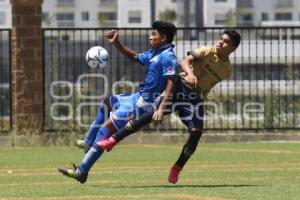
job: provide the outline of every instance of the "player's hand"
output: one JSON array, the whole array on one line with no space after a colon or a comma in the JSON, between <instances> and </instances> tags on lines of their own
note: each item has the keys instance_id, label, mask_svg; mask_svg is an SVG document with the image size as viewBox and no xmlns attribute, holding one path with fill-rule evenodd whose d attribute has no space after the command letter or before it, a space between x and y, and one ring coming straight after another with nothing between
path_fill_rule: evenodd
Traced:
<instances>
[{"instance_id":1,"label":"player's hand","mask_svg":"<svg viewBox=\"0 0 300 200\"><path fill-rule=\"evenodd\" d=\"M107 40L111 43L115 43L118 39L119 34L118 34L117 30L112 30L108 32L107 31L106 36Z\"/></svg>"},{"instance_id":2,"label":"player's hand","mask_svg":"<svg viewBox=\"0 0 300 200\"><path fill-rule=\"evenodd\" d=\"M185 78L185 79L189 85L190 84L192 87L196 88L198 81L197 77L193 74L188 74Z\"/></svg>"},{"instance_id":3,"label":"player's hand","mask_svg":"<svg viewBox=\"0 0 300 200\"><path fill-rule=\"evenodd\" d=\"M158 110L157 111L156 110L152 116L152 122L154 125L158 125L161 124L162 120L163 120L163 116L164 116L162 111Z\"/></svg>"}]
</instances>

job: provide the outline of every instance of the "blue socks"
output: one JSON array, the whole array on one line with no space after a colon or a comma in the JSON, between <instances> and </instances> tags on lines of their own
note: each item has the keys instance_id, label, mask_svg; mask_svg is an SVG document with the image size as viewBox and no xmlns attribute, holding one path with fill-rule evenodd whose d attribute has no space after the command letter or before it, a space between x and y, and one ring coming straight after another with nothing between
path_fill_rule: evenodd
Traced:
<instances>
[{"instance_id":1,"label":"blue socks","mask_svg":"<svg viewBox=\"0 0 300 200\"><path fill-rule=\"evenodd\" d=\"M99 159L103 152L98 146L96 147L93 145L90 149L85 155L81 164L79 168L82 173L84 173L88 174L88 173L90 169L98 159Z\"/></svg>"},{"instance_id":2,"label":"blue socks","mask_svg":"<svg viewBox=\"0 0 300 200\"><path fill-rule=\"evenodd\" d=\"M98 132L96 135L95 142L94 140L93 145L90 149L85 155L80 166L80 171L87 174L96 161L100 158L104 151L97 145L97 142L101 141L104 138L109 138L112 134L110 130L105 126L103 126Z\"/></svg>"}]
</instances>

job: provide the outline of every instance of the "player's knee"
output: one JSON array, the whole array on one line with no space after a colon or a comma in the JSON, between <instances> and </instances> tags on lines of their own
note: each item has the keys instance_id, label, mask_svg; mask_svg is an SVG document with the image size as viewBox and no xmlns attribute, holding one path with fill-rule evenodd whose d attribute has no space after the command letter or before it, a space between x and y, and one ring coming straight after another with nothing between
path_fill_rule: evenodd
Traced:
<instances>
[{"instance_id":1,"label":"player's knee","mask_svg":"<svg viewBox=\"0 0 300 200\"><path fill-rule=\"evenodd\" d=\"M92 148L94 148L94 151L98 152L102 152L103 151L99 145L97 143L100 141L96 142L96 140L91 147Z\"/></svg>"},{"instance_id":2,"label":"player's knee","mask_svg":"<svg viewBox=\"0 0 300 200\"><path fill-rule=\"evenodd\" d=\"M190 136L191 139L195 140L199 140L201 138L203 131L199 129L195 128L193 128L189 130Z\"/></svg>"},{"instance_id":3,"label":"player's knee","mask_svg":"<svg viewBox=\"0 0 300 200\"><path fill-rule=\"evenodd\" d=\"M136 127L132 120L131 120L127 122L125 126L125 128L129 131L133 131L137 128Z\"/></svg>"},{"instance_id":4,"label":"player's knee","mask_svg":"<svg viewBox=\"0 0 300 200\"><path fill-rule=\"evenodd\" d=\"M190 130L189 128L189 132L192 134L202 135L200 134L202 134L202 130L198 128L191 128Z\"/></svg>"}]
</instances>

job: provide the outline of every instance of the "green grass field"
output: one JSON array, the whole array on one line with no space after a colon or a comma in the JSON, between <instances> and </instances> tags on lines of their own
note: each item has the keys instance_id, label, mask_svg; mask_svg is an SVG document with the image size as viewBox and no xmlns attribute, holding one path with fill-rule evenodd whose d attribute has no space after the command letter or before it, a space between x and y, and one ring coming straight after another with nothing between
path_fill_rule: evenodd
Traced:
<instances>
[{"instance_id":1,"label":"green grass field","mask_svg":"<svg viewBox=\"0 0 300 200\"><path fill-rule=\"evenodd\" d=\"M300 144L292 143L218 143L216 144L200 144L200 147L183 170L178 184L174 185L167 182L169 169L181 151L181 145L121 145L103 156L91 170L88 181L84 184L80 184L72 179L64 177L57 172L57 166L70 166L71 162L79 163L84 153L74 147L39 147L17 148L0 148L0 199L7 199L12 200L16 199L63 200L91 199L104 200L190 200L217 200L230 199L253 200L259 199L264 200L271 200L300 199Z\"/></svg>"}]
</instances>

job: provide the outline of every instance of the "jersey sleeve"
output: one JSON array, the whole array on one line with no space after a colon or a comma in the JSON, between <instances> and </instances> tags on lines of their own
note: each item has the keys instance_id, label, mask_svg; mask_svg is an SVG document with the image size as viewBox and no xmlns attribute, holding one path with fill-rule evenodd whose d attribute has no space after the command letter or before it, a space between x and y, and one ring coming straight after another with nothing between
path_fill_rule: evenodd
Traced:
<instances>
[{"instance_id":1,"label":"jersey sleeve","mask_svg":"<svg viewBox=\"0 0 300 200\"><path fill-rule=\"evenodd\" d=\"M193 56L193 57L195 61L200 60L202 60L208 52L209 50L208 48L204 46L204 47L199 48L188 52L187 55L189 55Z\"/></svg>"},{"instance_id":2,"label":"jersey sleeve","mask_svg":"<svg viewBox=\"0 0 300 200\"><path fill-rule=\"evenodd\" d=\"M138 60L140 64L145 65L147 65L149 61L152 57L153 53L153 50L149 49L151 50L145 51L147 52L140 53L138 54L137 59Z\"/></svg>"},{"instance_id":3,"label":"jersey sleeve","mask_svg":"<svg viewBox=\"0 0 300 200\"><path fill-rule=\"evenodd\" d=\"M175 55L171 54L169 55L163 56L161 62L162 62L163 70L163 77L167 78L176 76L177 64L176 58Z\"/></svg>"}]
</instances>

